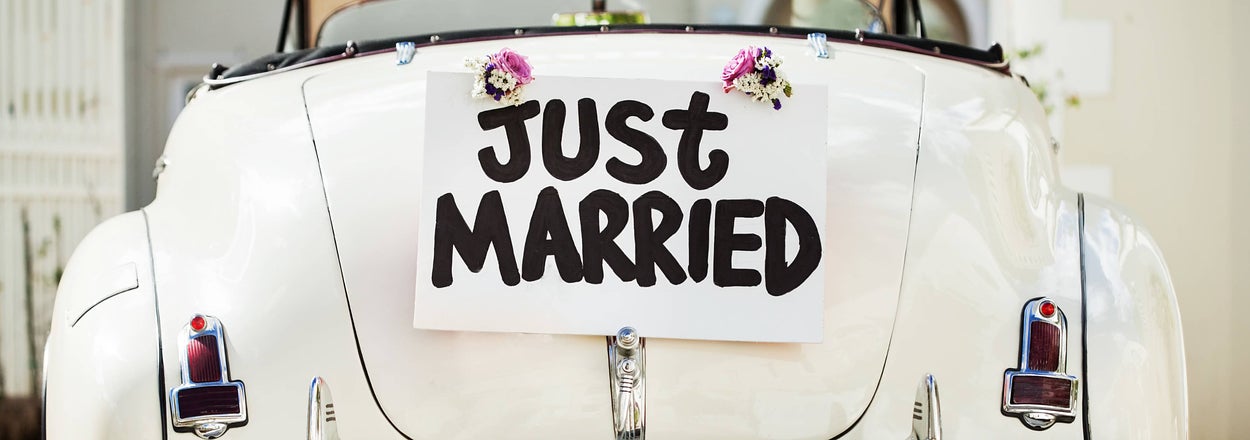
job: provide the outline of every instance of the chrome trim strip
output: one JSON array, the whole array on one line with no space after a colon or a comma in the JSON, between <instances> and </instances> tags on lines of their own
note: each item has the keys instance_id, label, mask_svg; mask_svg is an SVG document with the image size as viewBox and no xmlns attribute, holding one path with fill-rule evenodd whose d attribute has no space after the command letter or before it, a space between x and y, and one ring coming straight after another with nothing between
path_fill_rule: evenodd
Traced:
<instances>
[{"instance_id":1,"label":"chrome trim strip","mask_svg":"<svg viewBox=\"0 0 1250 440\"><path fill-rule=\"evenodd\" d=\"M231 426L245 423L247 419L246 397L243 383L239 381L230 381L223 328L219 320L211 316L199 315L205 319L205 329L196 332L187 323L181 330L178 337L180 365L181 385L170 390L169 397L175 430L192 428L196 435L202 438L209 439L220 437ZM184 417L180 413L179 392L187 390L223 386L235 387L239 401L239 413ZM187 347L190 341L201 336L216 336L220 373L220 380L213 382L193 382L190 377L190 371L188 367Z\"/></svg>"},{"instance_id":2,"label":"chrome trim strip","mask_svg":"<svg viewBox=\"0 0 1250 440\"><path fill-rule=\"evenodd\" d=\"M343 53L336 55L310 60L280 68L237 77L226 78L222 79L217 77L221 74L214 75L213 71L202 79L202 83L211 87L215 87L232 84L279 73L331 62L343 59L353 58L358 55L369 55L375 53L387 52L391 50L384 50L360 54L354 42L349 42Z\"/></svg>"},{"instance_id":3,"label":"chrome trim strip","mask_svg":"<svg viewBox=\"0 0 1250 440\"><path fill-rule=\"evenodd\" d=\"M1088 295L1088 285L1086 267L1086 242L1084 193L1077 193L1078 226L1078 242L1081 250L1079 255L1081 283L1081 354L1081 371L1082 377L1088 380L1089 375L1088 360L1088 310L1089 306ZM1082 397L1082 420L1084 440L1091 440L1091 430L1089 412L1089 383L1087 380L1081 388Z\"/></svg>"},{"instance_id":4,"label":"chrome trim strip","mask_svg":"<svg viewBox=\"0 0 1250 440\"><path fill-rule=\"evenodd\" d=\"M941 440L941 416L938 392L935 377L931 374L926 374L921 380L917 388L912 417L912 430L908 440Z\"/></svg>"},{"instance_id":5,"label":"chrome trim strip","mask_svg":"<svg viewBox=\"0 0 1250 440\"><path fill-rule=\"evenodd\" d=\"M309 389L307 436L307 440L340 440L337 428L337 418L332 397L328 383L318 375L312 379Z\"/></svg>"},{"instance_id":6,"label":"chrome trim strip","mask_svg":"<svg viewBox=\"0 0 1250 440\"><path fill-rule=\"evenodd\" d=\"M645 342L632 327L624 327L618 331L616 336L608 337L608 355L614 431L616 440L643 440L645 436Z\"/></svg>"},{"instance_id":7,"label":"chrome trim strip","mask_svg":"<svg viewBox=\"0 0 1250 440\"><path fill-rule=\"evenodd\" d=\"M144 243L146 247L148 268L147 275L152 287L153 313L156 335L156 374L160 415L159 423L162 440L168 440L169 434L169 426L165 421L170 420L166 411L167 407L166 379L165 368L163 336L159 303L160 299L159 288L156 284L154 251L152 247L150 219L146 207L139 210L142 215L144 227Z\"/></svg>"},{"instance_id":8,"label":"chrome trim strip","mask_svg":"<svg viewBox=\"0 0 1250 440\"><path fill-rule=\"evenodd\" d=\"M1055 302L1047 298L1037 298L1027 302L1023 310L1019 362L1018 368L1005 370L1001 410L1004 415L1017 417L1029 428L1035 430L1045 430L1057 422L1070 423L1075 417L1079 385L1077 377L1066 374L1066 357L1068 345L1066 317L1061 309L1056 305L1054 315L1050 317L1043 316L1040 309L1043 304ZM1017 404L1012 402L1013 379L1019 377L1036 377L1068 381L1071 385L1066 407L1036 404ZM1058 365L1055 371L1029 369L1029 342L1031 338L1031 324L1040 321L1057 326L1059 330L1059 350Z\"/></svg>"}]
</instances>

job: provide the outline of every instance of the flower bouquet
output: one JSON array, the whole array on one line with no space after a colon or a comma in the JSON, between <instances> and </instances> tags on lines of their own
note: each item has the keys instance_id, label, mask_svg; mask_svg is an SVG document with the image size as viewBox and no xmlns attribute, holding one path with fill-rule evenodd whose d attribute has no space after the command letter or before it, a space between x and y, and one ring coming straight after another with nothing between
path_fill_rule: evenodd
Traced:
<instances>
[{"instance_id":1,"label":"flower bouquet","mask_svg":"<svg viewBox=\"0 0 1250 440\"><path fill-rule=\"evenodd\" d=\"M464 65L475 74L475 81L471 96L475 98L490 98L498 102L511 105L517 105L521 103L521 90L523 86L530 83L533 79L531 66L525 57L505 47L496 53L474 58L467 58Z\"/></svg>"},{"instance_id":2,"label":"flower bouquet","mask_svg":"<svg viewBox=\"0 0 1250 440\"><path fill-rule=\"evenodd\" d=\"M726 93L735 88L742 91L754 100L760 102L770 102L775 110L779 110L781 106L781 97L790 97L792 93L791 85L777 68L783 63L780 58L775 57L772 51L766 47L748 46L737 53L724 68L722 73L723 89Z\"/></svg>"}]
</instances>

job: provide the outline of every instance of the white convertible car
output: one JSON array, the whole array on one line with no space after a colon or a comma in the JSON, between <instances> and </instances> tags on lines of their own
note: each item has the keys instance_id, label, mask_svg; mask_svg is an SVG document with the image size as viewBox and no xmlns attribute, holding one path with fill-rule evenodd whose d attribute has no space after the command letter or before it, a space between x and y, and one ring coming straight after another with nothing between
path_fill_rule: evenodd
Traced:
<instances>
[{"instance_id":1,"label":"white convertible car","mask_svg":"<svg viewBox=\"0 0 1250 440\"><path fill-rule=\"evenodd\" d=\"M1064 188L1042 107L996 46L985 51L925 38L921 11L913 0L653 1L645 12L607 12L602 2L288 1L279 53L233 68L214 67L178 119L156 171L160 188L153 204L102 223L74 252L57 298L45 373L46 438L55 439L856 439L1175 439L1188 437L1185 367L1176 296L1159 250L1142 226L1114 204Z\"/></svg>"}]
</instances>

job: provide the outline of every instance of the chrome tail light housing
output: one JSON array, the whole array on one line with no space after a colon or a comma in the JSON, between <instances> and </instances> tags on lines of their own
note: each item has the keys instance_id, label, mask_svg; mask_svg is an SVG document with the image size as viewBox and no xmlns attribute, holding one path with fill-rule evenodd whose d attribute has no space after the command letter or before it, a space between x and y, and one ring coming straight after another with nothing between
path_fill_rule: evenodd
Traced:
<instances>
[{"instance_id":1,"label":"chrome tail light housing","mask_svg":"<svg viewBox=\"0 0 1250 440\"><path fill-rule=\"evenodd\" d=\"M1075 419L1079 380L1066 373L1067 331L1065 315L1054 302L1047 298L1037 298L1026 303L1022 316L1020 355L1018 368L1005 370L1002 403L1002 414L1017 417L1030 429L1045 430L1057 422L1069 423Z\"/></svg>"},{"instance_id":2,"label":"chrome tail light housing","mask_svg":"<svg viewBox=\"0 0 1250 440\"><path fill-rule=\"evenodd\" d=\"M196 314L181 330L178 338L180 361L181 384L170 391L170 403L175 431L191 431L201 438L210 439L221 437L230 427L243 425L248 420L244 387L242 381L231 381L226 356L224 331L220 321L214 317Z\"/></svg>"}]
</instances>

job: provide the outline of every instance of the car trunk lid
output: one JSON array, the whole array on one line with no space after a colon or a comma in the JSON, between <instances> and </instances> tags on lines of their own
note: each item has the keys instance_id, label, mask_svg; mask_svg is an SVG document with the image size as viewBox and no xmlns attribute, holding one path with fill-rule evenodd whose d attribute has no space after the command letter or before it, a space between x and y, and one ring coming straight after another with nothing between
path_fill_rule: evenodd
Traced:
<instances>
[{"instance_id":1,"label":"car trunk lid","mask_svg":"<svg viewBox=\"0 0 1250 440\"><path fill-rule=\"evenodd\" d=\"M884 50L833 44L830 59L817 58L804 40L760 36L635 34L623 35L568 35L424 46L409 65L398 66L390 53L339 62L306 82L305 95L360 353L378 404L401 432L416 438L475 438L513 436L520 431L536 437L613 438L606 339L596 336L420 330L413 327L414 293L417 265L428 72L454 70L468 57L494 52L506 46L528 56L540 81L543 76L718 81L722 65L741 47L763 43L786 58L783 69L795 84L822 84L828 89L828 117L810 123L828 125L823 266L824 297L820 343L762 343L648 338L646 344L646 418L649 438L733 437L828 437L846 430L868 406L881 373L895 314L906 240L919 131L923 76L918 70ZM530 133L539 132L536 119Z\"/></svg>"}]
</instances>

